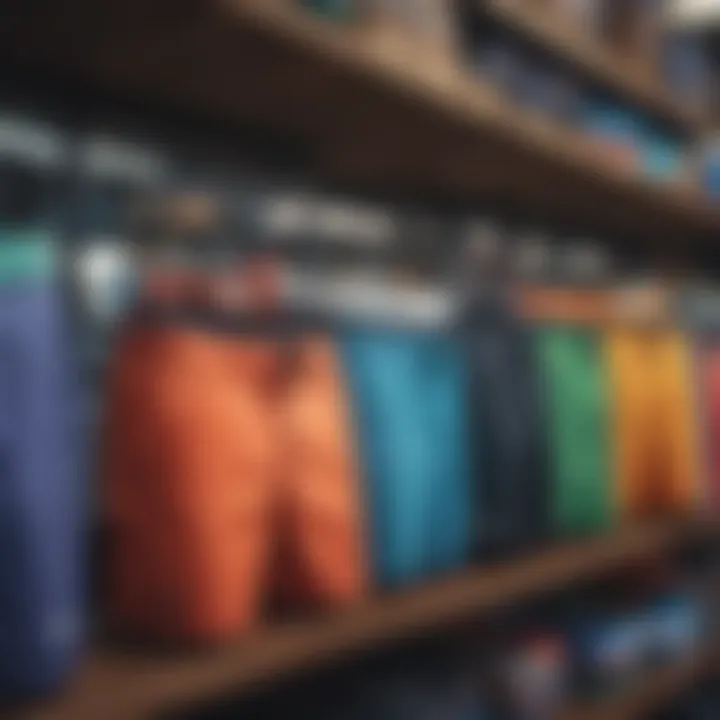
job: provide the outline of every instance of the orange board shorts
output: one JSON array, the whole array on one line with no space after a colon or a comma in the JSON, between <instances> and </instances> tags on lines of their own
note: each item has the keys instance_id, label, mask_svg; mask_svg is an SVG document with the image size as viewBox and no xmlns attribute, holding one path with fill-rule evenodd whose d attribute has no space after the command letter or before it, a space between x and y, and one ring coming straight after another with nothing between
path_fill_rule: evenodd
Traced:
<instances>
[{"instance_id":1,"label":"orange board shorts","mask_svg":"<svg viewBox=\"0 0 720 720\"><path fill-rule=\"evenodd\" d=\"M126 631L181 641L219 641L249 630L258 620L271 586L291 596L292 602L311 605L341 605L359 599L366 587L362 510L345 390L331 341L322 337L308 337L281 348L271 340L223 336L186 328L135 328L128 330L119 347L111 373L105 433L105 474L111 543L111 607L115 619Z\"/></svg>"},{"instance_id":2,"label":"orange board shorts","mask_svg":"<svg viewBox=\"0 0 720 720\"><path fill-rule=\"evenodd\" d=\"M664 330L623 329L611 330L606 343L611 379L616 477L619 504L626 519L636 519L673 514L682 514L693 507L698 497L698 463L694 417L691 358L689 349L681 333Z\"/></svg>"}]
</instances>

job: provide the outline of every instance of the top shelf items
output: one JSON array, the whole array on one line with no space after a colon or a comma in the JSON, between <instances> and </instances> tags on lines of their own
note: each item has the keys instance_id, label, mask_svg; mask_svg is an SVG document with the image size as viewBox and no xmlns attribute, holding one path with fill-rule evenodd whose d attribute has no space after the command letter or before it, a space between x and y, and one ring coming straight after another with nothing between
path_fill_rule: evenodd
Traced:
<instances>
[{"instance_id":1,"label":"top shelf items","mask_svg":"<svg viewBox=\"0 0 720 720\"><path fill-rule=\"evenodd\" d=\"M225 122L257 124L298 140L321 175L354 188L470 204L489 203L542 218L553 216L571 224L634 239L676 243L712 240L720 225L720 215L691 183L654 183L598 152L580 131L538 114L525 113L482 78L430 49L425 53L365 28L326 21L313 15L293 0L186 0L182 2L127 0L112 3L72 0L60 4L47 0L8 0L0 33L0 55L6 63L97 84L109 91L222 118Z\"/></svg>"},{"instance_id":2,"label":"top shelf items","mask_svg":"<svg viewBox=\"0 0 720 720\"><path fill-rule=\"evenodd\" d=\"M673 97L659 78L659 74L629 58L624 57L594 36L580 24L541 4L525 0L482 0L477 8L498 24L540 46L574 68L588 80L640 107L651 115L672 125L680 131L693 135L703 132L708 124L702 113L686 107L677 99Z\"/></svg>"}]
</instances>

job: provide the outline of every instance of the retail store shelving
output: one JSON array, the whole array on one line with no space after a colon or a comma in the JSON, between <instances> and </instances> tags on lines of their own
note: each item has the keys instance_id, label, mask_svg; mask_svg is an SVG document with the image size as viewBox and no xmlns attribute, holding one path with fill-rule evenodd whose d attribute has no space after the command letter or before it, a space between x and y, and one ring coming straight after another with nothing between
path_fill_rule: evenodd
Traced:
<instances>
[{"instance_id":1,"label":"retail store shelving","mask_svg":"<svg viewBox=\"0 0 720 720\"><path fill-rule=\"evenodd\" d=\"M562 16L550 6L519 0L480 0L479 8L498 23L546 50L576 69L579 74L600 87L617 95L645 110L652 116L667 122L680 131L693 135L703 132L708 124L700 112L689 109L671 95L668 89L660 80L659 72L621 55L592 34L585 27Z\"/></svg>"},{"instance_id":2,"label":"retail store shelving","mask_svg":"<svg viewBox=\"0 0 720 720\"><path fill-rule=\"evenodd\" d=\"M100 3L95 0L5 0L0 28L0 57L21 68L101 86L121 95L186 109L238 123L257 123L298 139L324 174L350 184L464 201L502 201L521 209L590 222L601 228L668 242L711 240L720 227L720 214L689 188L655 186L604 162L577 134L534 116L524 116L484 83L450 62L422 63L373 40L363 29L333 25L279 0L128 0ZM191 704L199 704L229 692L237 694L392 643L559 590L644 558L657 556L715 531L706 525L664 524L626 530L608 537L576 543L502 565L478 569L436 585L372 601L349 612L316 621L266 630L235 646L206 653L172 655L124 651L98 646L71 687L56 702L23 710L22 717L43 720L132 720ZM680 687L696 670L675 671L659 684Z\"/></svg>"},{"instance_id":3,"label":"retail store shelving","mask_svg":"<svg viewBox=\"0 0 720 720\"><path fill-rule=\"evenodd\" d=\"M659 710L663 710L685 692L690 690L699 682L719 675L720 667L720 653L715 649L709 649L678 665L662 668L631 684L628 689L606 699L579 705L570 709L561 716L560 720L640 720Z\"/></svg>"},{"instance_id":4,"label":"retail store shelving","mask_svg":"<svg viewBox=\"0 0 720 720\"><path fill-rule=\"evenodd\" d=\"M52 72L137 97L189 108L230 121L258 123L299 140L322 175L357 188L407 193L439 201L500 202L530 213L554 214L567 222L590 223L598 230L664 243L712 240L720 225L720 215L692 186L663 186L644 180L604 159L580 134L543 118L522 113L493 89L455 63L431 57L422 63L417 54L400 52L392 43L373 42L372 32L323 20L284 0L224 0L145 3L135 0L100 4L82 0L54 3L47 0L9 0L0 32L0 56L15 65Z\"/></svg>"},{"instance_id":5,"label":"retail store shelving","mask_svg":"<svg viewBox=\"0 0 720 720\"><path fill-rule=\"evenodd\" d=\"M53 703L29 709L21 717L33 720L128 720L207 702L227 694L238 697L261 686L293 678L310 670L331 666L358 655L400 641L437 632L460 623L591 580L649 557L656 557L717 535L716 526L707 524L666 523L629 528L604 537L562 545L522 559L469 571L458 577L396 595L375 599L343 614L262 631L237 645L210 652L174 655L114 650L97 650L63 697Z\"/></svg>"}]
</instances>

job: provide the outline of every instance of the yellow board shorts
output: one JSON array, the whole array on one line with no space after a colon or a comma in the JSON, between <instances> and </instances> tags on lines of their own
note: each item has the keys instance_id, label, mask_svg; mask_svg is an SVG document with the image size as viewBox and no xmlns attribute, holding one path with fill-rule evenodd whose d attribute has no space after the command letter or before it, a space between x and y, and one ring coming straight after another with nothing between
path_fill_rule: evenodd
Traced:
<instances>
[{"instance_id":1,"label":"yellow board shorts","mask_svg":"<svg viewBox=\"0 0 720 720\"><path fill-rule=\"evenodd\" d=\"M633 519L680 514L692 509L698 495L698 465L690 352L682 333L666 330L634 329L621 328L610 330L607 340L607 355L610 369L616 481L619 504L624 519Z\"/></svg>"}]
</instances>

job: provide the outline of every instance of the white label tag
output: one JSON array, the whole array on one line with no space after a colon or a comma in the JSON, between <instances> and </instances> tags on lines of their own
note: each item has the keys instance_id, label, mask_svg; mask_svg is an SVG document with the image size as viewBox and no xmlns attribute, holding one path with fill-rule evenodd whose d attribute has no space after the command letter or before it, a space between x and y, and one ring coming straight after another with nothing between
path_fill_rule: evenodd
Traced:
<instances>
[{"instance_id":1,"label":"white label tag","mask_svg":"<svg viewBox=\"0 0 720 720\"><path fill-rule=\"evenodd\" d=\"M321 201L316 205L315 220L315 230L320 238L339 244L381 246L387 246L392 240L396 231L396 225L390 212L374 208L365 204L336 201Z\"/></svg>"},{"instance_id":2,"label":"white label tag","mask_svg":"<svg viewBox=\"0 0 720 720\"><path fill-rule=\"evenodd\" d=\"M107 320L118 314L119 305L125 300L122 296L126 288L122 286L128 283L135 270L131 245L120 238L109 236L101 236L90 239L74 260L74 272L87 309L96 319Z\"/></svg>"},{"instance_id":3,"label":"white label tag","mask_svg":"<svg viewBox=\"0 0 720 720\"><path fill-rule=\"evenodd\" d=\"M432 328L448 324L454 315L458 302L448 290L428 287L405 287L390 279L366 276L362 274L342 275L323 273L311 273L295 270L286 272L284 285L286 297L296 305L324 310L349 318Z\"/></svg>"},{"instance_id":4,"label":"white label tag","mask_svg":"<svg viewBox=\"0 0 720 720\"><path fill-rule=\"evenodd\" d=\"M151 183L156 182L167 176L168 170L166 162L159 153L131 142L101 135L86 138L80 150L80 167L84 173L94 178L115 179Z\"/></svg>"},{"instance_id":5,"label":"white label tag","mask_svg":"<svg viewBox=\"0 0 720 720\"><path fill-rule=\"evenodd\" d=\"M269 197L262 201L259 214L259 220L261 227L267 231L273 238L289 238L301 236L312 229L312 218L311 198L303 194L288 194Z\"/></svg>"},{"instance_id":6,"label":"white label tag","mask_svg":"<svg viewBox=\"0 0 720 720\"><path fill-rule=\"evenodd\" d=\"M397 224L391 212L385 209L355 202L324 199L309 193L283 193L267 198L261 202L259 217L260 224L273 239L289 240L302 238L340 245L382 247L391 243L397 234Z\"/></svg>"}]
</instances>

